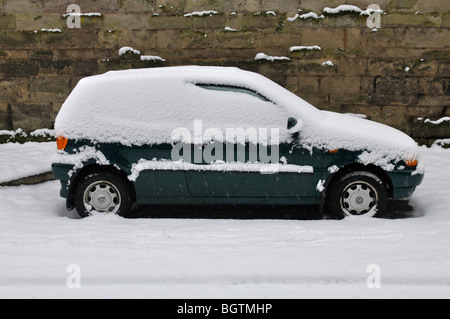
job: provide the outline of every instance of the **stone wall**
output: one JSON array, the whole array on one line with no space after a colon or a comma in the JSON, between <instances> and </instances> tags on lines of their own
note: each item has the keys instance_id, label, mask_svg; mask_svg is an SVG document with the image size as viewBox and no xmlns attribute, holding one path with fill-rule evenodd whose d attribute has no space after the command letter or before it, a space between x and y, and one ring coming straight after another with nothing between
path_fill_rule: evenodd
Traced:
<instances>
[{"instance_id":1,"label":"stone wall","mask_svg":"<svg viewBox=\"0 0 450 319\"><path fill-rule=\"evenodd\" d=\"M438 138L450 138L450 121L445 120L450 114L450 0L356 0L352 1L324 0L72 0L0 0L0 130L51 128L57 113L68 94L82 77L119 69L191 64L235 66L258 72L274 80L319 108L348 113L364 114L367 118L397 127L422 142L429 143ZM375 31L367 26L367 16L352 12L329 14L322 12L325 7L334 8L344 3L355 5L364 10L372 3L377 4L386 12L380 16L381 27ZM81 17L81 28L69 28L64 14L71 3L79 4L82 13L100 13ZM270 56L290 58L279 61L254 60L258 52ZM311 11L324 18L293 19L298 12L300 16ZM129 53L119 56L119 49L126 46L139 50L140 54ZM319 46L314 50L289 51L293 46ZM200 16L185 14L213 9L217 12ZM141 61L140 55L158 56L165 59ZM430 122L443 118L440 125Z\"/></svg>"}]
</instances>

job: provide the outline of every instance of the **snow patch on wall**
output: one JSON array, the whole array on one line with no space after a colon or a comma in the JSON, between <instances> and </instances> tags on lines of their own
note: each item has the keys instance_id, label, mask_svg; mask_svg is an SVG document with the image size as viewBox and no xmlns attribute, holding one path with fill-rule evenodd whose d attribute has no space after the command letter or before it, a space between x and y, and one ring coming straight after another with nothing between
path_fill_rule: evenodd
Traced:
<instances>
[{"instance_id":1,"label":"snow patch on wall","mask_svg":"<svg viewBox=\"0 0 450 319\"><path fill-rule=\"evenodd\" d=\"M283 56L270 56L264 53L258 53L255 57L254 59L257 60L277 61L290 61L290 58Z\"/></svg>"}]
</instances>

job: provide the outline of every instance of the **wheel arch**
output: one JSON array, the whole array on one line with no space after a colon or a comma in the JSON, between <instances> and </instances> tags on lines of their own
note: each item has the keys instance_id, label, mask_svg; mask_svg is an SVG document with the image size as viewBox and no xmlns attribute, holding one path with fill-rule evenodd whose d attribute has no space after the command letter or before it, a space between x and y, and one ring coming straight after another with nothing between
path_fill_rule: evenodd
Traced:
<instances>
[{"instance_id":1,"label":"wheel arch","mask_svg":"<svg viewBox=\"0 0 450 319\"><path fill-rule=\"evenodd\" d=\"M134 185L130 180L129 182L127 175L124 171L117 168L111 165L101 165L94 163L85 166L73 175L70 181L69 190L66 203L67 209L71 210L75 208L75 193L77 186L84 178L90 174L95 173L102 172L106 172L114 174L121 178L127 185L132 195L133 201L136 201L136 193Z\"/></svg>"},{"instance_id":2,"label":"wheel arch","mask_svg":"<svg viewBox=\"0 0 450 319\"><path fill-rule=\"evenodd\" d=\"M372 164L366 165L359 163L353 163L340 168L336 173L334 173L329 175L324 185L325 187L325 197L327 196L329 191L332 189L334 184L343 176L352 172L359 171L365 171L373 174L380 178L386 188L388 196L392 199L393 193L393 185L391 180L387 173L384 170L377 166Z\"/></svg>"}]
</instances>

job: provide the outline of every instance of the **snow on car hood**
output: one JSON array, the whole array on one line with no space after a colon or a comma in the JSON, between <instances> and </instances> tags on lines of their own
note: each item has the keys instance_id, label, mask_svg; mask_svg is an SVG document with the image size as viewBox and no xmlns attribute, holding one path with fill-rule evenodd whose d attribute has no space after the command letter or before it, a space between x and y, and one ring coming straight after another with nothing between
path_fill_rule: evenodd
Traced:
<instances>
[{"instance_id":1,"label":"snow on car hood","mask_svg":"<svg viewBox=\"0 0 450 319\"><path fill-rule=\"evenodd\" d=\"M394 128L383 124L349 115L326 111L320 111L315 118L309 118L304 123L302 128L299 132L302 143L306 148L316 147L328 150L339 149L343 149L351 151L363 151L359 157L359 161L364 164L374 164L387 170L391 170L395 167L391 163L419 158L419 148L416 142L410 137L404 133Z\"/></svg>"},{"instance_id":2,"label":"snow on car hood","mask_svg":"<svg viewBox=\"0 0 450 319\"><path fill-rule=\"evenodd\" d=\"M280 127L280 142L286 142L291 139L293 130L288 131L286 127L288 117L295 117L298 123L294 129L299 131L302 145L307 148L332 149L344 149L364 152L360 157L360 161L365 164L372 163L382 166L393 161L407 160L418 157L418 146L409 136L393 128L367 120L341 114L319 110L310 104L264 76L232 67L183 66L119 71L111 71L104 74L90 77L81 80L64 103L55 121L56 134L71 139L85 139L105 143L120 143L126 145L135 145L173 143L172 132L180 126L190 129L195 120L202 119L207 127L217 127L222 130L232 125L236 127ZM258 113L242 105L248 106L253 100L242 95L233 103L224 103L221 98L196 86L196 83L233 86L258 92L270 101ZM265 111L278 106L278 112L269 114ZM221 123L221 119L227 117L231 120L227 123ZM250 119L247 123L245 117Z\"/></svg>"}]
</instances>

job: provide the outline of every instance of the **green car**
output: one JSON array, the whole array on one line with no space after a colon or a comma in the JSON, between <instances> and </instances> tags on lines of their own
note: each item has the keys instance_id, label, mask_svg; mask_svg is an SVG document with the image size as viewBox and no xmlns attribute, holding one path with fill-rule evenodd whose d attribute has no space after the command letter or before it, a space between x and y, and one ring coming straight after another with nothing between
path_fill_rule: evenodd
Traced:
<instances>
[{"instance_id":1,"label":"green car","mask_svg":"<svg viewBox=\"0 0 450 319\"><path fill-rule=\"evenodd\" d=\"M396 129L358 117L319 110L302 99L261 75L235 68L217 67L184 66L120 71L115 71L82 79L64 103L55 121L58 151L53 158L53 174L61 183L60 195L66 199L68 209L76 209L82 218L95 213L112 213L127 217L134 203L146 204L209 205L242 204L281 205L318 205L322 210L339 218L349 215L374 215L386 210L388 198L396 199L409 198L423 179L424 169L419 159L418 146L411 138Z\"/></svg>"}]
</instances>

